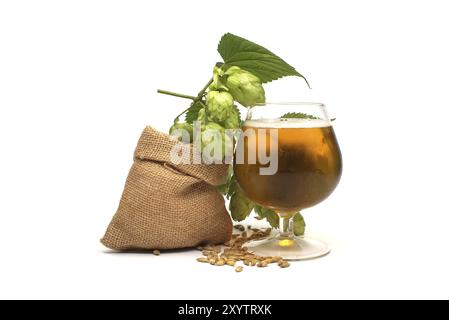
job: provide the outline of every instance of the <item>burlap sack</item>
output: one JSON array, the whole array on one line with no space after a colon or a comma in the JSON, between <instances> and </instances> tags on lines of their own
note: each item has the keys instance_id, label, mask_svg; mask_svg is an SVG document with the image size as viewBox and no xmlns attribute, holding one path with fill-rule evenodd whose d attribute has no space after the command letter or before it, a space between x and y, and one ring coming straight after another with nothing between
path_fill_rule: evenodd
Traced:
<instances>
[{"instance_id":1,"label":"burlap sack","mask_svg":"<svg viewBox=\"0 0 449 320\"><path fill-rule=\"evenodd\" d=\"M217 244L228 241L232 233L232 222L226 209L223 198L214 186L221 184L225 181L227 165L202 165L187 164L175 165L170 160L170 151L177 142L168 136L147 126L143 132L136 148L134 158L134 163L130 170L118 209L101 241L106 247L117 250L144 249L167 249L193 247L205 243Z\"/></svg>"}]
</instances>

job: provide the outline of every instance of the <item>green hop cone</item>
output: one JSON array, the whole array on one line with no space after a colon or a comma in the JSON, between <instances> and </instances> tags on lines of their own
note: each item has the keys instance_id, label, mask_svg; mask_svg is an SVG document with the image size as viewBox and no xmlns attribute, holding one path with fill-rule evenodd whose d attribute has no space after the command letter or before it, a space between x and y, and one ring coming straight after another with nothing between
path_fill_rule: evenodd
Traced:
<instances>
[{"instance_id":1,"label":"green hop cone","mask_svg":"<svg viewBox=\"0 0 449 320\"><path fill-rule=\"evenodd\" d=\"M214 90L229 91L223 83L222 78L224 74L223 70L220 68L216 66L215 65L213 72L213 80L210 86L209 87L210 90Z\"/></svg>"},{"instance_id":2,"label":"green hop cone","mask_svg":"<svg viewBox=\"0 0 449 320\"><path fill-rule=\"evenodd\" d=\"M232 95L227 92L213 91L209 91L206 96L207 111L210 121L214 121L220 123L224 121L228 116L231 108L233 108L234 103Z\"/></svg>"},{"instance_id":3,"label":"green hop cone","mask_svg":"<svg viewBox=\"0 0 449 320\"><path fill-rule=\"evenodd\" d=\"M206 121L206 113L204 108L202 109L198 112L198 116L196 120L197 121L201 122L202 125L205 125Z\"/></svg>"},{"instance_id":4,"label":"green hop cone","mask_svg":"<svg viewBox=\"0 0 449 320\"><path fill-rule=\"evenodd\" d=\"M236 129L240 127L240 114L236 106L232 106L229 111L228 114L227 118L221 123L226 129Z\"/></svg>"},{"instance_id":5,"label":"green hop cone","mask_svg":"<svg viewBox=\"0 0 449 320\"><path fill-rule=\"evenodd\" d=\"M232 138L225 134L224 128L218 124L211 122L207 124L202 126L201 143L202 151L206 153L206 157L208 157L210 161L220 162L224 159L226 155L232 155L233 142Z\"/></svg>"},{"instance_id":6,"label":"green hop cone","mask_svg":"<svg viewBox=\"0 0 449 320\"><path fill-rule=\"evenodd\" d=\"M258 103L265 103L265 93L259 78L251 73L239 68L239 67L234 66L225 71L226 80L225 84L229 91L236 101L246 107L253 106Z\"/></svg>"},{"instance_id":7,"label":"green hop cone","mask_svg":"<svg viewBox=\"0 0 449 320\"><path fill-rule=\"evenodd\" d=\"M179 140L187 143L187 142L191 143L193 139L193 128L191 124L183 122L176 122L170 127L169 131L169 134L178 138Z\"/></svg>"},{"instance_id":8,"label":"green hop cone","mask_svg":"<svg viewBox=\"0 0 449 320\"><path fill-rule=\"evenodd\" d=\"M206 113L205 109L201 109L198 113L198 117L195 121L200 121L202 125L212 122L213 123L217 123L226 129L236 129L240 127L240 121L241 123L240 114L238 110L235 106L233 106L227 110L225 110L226 116L224 120L220 121L221 117L219 111L218 115L214 113L210 114L206 117Z\"/></svg>"}]
</instances>

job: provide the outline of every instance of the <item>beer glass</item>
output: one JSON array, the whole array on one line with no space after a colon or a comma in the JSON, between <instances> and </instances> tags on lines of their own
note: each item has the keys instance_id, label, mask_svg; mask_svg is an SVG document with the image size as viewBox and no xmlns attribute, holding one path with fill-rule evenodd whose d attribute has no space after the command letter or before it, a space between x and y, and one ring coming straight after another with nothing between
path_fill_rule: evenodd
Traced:
<instances>
[{"instance_id":1,"label":"beer glass","mask_svg":"<svg viewBox=\"0 0 449 320\"><path fill-rule=\"evenodd\" d=\"M299 260L315 258L329 253L330 249L326 243L303 236L295 237L293 230L293 218L297 212L315 205L327 198L337 186L342 172L342 161L341 154L333 128L324 104L318 103L266 103L248 109L242 132L238 141L234 161L234 170L237 183L245 195L255 203L276 212L279 217L279 235L266 240L250 242L247 246L250 251L262 256L281 256L287 260Z\"/></svg>"}]
</instances>

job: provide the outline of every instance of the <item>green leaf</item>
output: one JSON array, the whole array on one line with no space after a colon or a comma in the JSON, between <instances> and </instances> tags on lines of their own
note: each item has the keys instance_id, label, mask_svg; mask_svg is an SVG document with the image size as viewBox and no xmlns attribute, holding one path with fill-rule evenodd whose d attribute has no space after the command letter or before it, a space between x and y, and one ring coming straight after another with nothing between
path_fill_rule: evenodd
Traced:
<instances>
[{"instance_id":1,"label":"green leaf","mask_svg":"<svg viewBox=\"0 0 449 320\"><path fill-rule=\"evenodd\" d=\"M242 122L241 117L241 113L239 109L236 105L233 105L233 107L235 110L238 116L240 122Z\"/></svg>"},{"instance_id":2,"label":"green leaf","mask_svg":"<svg viewBox=\"0 0 449 320\"><path fill-rule=\"evenodd\" d=\"M261 207L263 206L256 205L254 209L258 216L262 218L265 218L273 228L278 228L279 226L279 216L272 210L267 208Z\"/></svg>"},{"instance_id":3,"label":"green leaf","mask_svg":"<svg viewBox=\"0 0 449 320\"><path fill-rule=\"evenodd\" d=\"M222 194L225 195L227 194L227 183L217 186L218 191Z\"/></svg>"},{"instance_id":4,"label":"green leaf","mask_svg":"<svg viewBox=\"0 0 449 320\"><path fill-rule=\"evenodd\" d=\"M228 183L227 189L227 193L226 196L228 200L236 191L237 187L237 183L234 175L232 175Z\"/></svg>"},{"instance_id":5,"label":"green leaf","mask_svg":"<svg viewBox=\"0 0 449 320\"><path fill-rule=\"evenodd\" d=\"M298 72L294 68L272 52L257 44L245 39L227 32L221 39L218 47L218 51L222 57L225 63L223 67L237 66L259 77L262 83L269 82L285 76L298 76L304 79L309 87L308 81Z\"/></svg>"},{"instance_id":6,"label":"green leaf","mask_svg":"<svg viewBox=\"0 0 449 320\"><path fill-rule=\"evenodd\" d=\"M241 221L243 220L250 214L254 207L254 203L252 202L248 199L246 197L238 187L237 187L235 191L231 197L231 199L229 207L233 220L237 221Z\"/></svg>"},{"instance_id":7,"label":"green leaf","mask_svg":"<svg viewBox=\"0 0 449 320\"><path fill-rule=\"evenodd\" d=\"M186 113L185 120L186 122L191 124L195 121L197 120L199 111L204 107L204 103L201 101L195 101L197 102L193 102L189 108Z\"/></svg>"},{"instance_id":8,"label":"green leaf","mask_svg":"<svg viewBox=\"0 0 449 320\"><path fill-rule=\"evenodd\" d=\"M236 187L236 183L235 178L233 174L233 169L231 165L228 170L228 174L227 178L226 183L217 187L219 191L220 192L228 199L235 193Z\"/></svg>"},{"instance_id":9,"label":"green leaf","mask_svg":"<svg viewBox=\"0 0 449 320\"><path fill-rule=\"evenodd\" d=\"M293 112L289 112L291 113L287 113L280 117L283 118L290 118L307 119L321 119L315 116L311 115L310 115L303 113Z\"/></svg>"},{"instance_id":10,"label":"green leaf","mask_svg":"<svg viewBox=\"0 0 449 320\"><path fill-rule=\"evenodd\" d=\"M297 237L298 236L304 235L306 225L304 219L302 215L299 212L294 216L293 221L293 227L294 233Z\"/></svg>"}]
</instances>

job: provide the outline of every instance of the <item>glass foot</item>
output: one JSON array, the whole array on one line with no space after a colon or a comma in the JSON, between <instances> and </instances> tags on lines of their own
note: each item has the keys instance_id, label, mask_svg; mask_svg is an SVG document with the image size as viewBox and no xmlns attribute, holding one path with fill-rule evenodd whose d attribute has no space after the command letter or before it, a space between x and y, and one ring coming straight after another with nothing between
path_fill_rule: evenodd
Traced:
<instances>
[{"instance_id":1,"label":"glass foot","mask_svg":"<svg viewBox=\"0 0 449 320\"><path fill-rule=\"evenodd\" d=\"M262 256L280 256L285 260L306 260L321 257L328 254L331 251L329 246L325 243L320 241L304 237L282 238L277 237L275 238L249 242L246 246L251 253Z\"/></svg>"}]
</instances>

